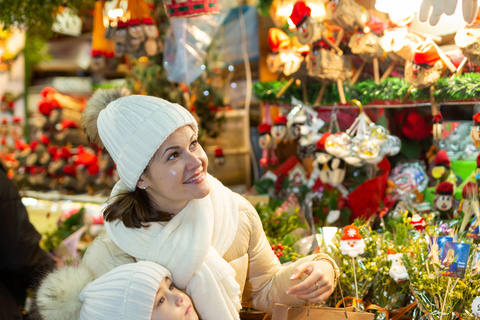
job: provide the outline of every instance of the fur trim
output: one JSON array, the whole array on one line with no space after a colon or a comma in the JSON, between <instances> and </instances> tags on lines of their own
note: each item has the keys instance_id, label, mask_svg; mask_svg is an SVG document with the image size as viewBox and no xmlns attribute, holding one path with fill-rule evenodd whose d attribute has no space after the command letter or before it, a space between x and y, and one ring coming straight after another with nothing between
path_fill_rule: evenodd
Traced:
<instances>
[{"instance_id":1,"label":"fur trim","mask_svg":"<svg viewBox=\"0 0 480 320\"><path fill-rule=\"evenodd\" d=\"M41 283L37 293L36 302L39 312L44 320L49 320L78 319L83 305L79 298L79 295L87 284L93 281L94 277L91 271L86 267L81 264L77 266L67 266L50 273Z\"/></svg>"},{"instance_id":2,"label":"fur trim","mask_svg":"<svg viewBox=\"0 0 480 320\"><path fill-rule=\"evenodd\" d=\"M93 143L102 148L104 148L103 144L99 136L97 124L97 120L100 112L108 106L108 104L122 97L129 96L130 92L127 88L123 87L118 87L111 89L100 89L96 90L92 96L88 101L85 109L82 113L81 119L82 127L90 143Z\"/></svg>"}]
</instances>

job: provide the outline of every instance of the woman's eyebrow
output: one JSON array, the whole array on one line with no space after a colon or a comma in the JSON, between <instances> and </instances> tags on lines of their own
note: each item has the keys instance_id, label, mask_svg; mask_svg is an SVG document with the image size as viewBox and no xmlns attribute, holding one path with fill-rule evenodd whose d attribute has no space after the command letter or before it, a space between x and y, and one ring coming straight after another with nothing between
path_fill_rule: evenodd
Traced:
<instances>
[{"instance_id":1,"label":"woman's eyebrow","mask_svg":"<svg viewBox=\"0 0 480 320\"><path fill-rule=\"evenodd\" d=\"M167 148L162 155L162 157L166 154L164 153L168 153L166 152L170 150L180 149L180 147L178 146L174 146Z\"/></svg>"}]
</instances>

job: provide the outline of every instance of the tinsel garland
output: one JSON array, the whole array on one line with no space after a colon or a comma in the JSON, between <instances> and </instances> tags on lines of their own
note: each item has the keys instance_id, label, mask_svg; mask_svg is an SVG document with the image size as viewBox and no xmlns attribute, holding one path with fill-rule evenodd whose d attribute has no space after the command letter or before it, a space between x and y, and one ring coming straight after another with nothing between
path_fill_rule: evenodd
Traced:
<instances>
[{"instance_id":1,"label":"tinsel garland","mask_svg":"<svg viewBox=\"0 0 480 320\"><path fill-rule=\"evenodd\" d=\"M392 105L403 103L411 103L428 102L430 97L428 88L420 90L414 87L410 89L410 94L407 99L403 100L407 95L411 86L402 78L398 78L390 77L378 84L372 80L368 80L351 85L347 83L344 83L345 96L347 101L354 99L361 101L363 105L373 104ZM452 78L441 78L435 84L434 96L437 102L455 101L464 100L475 100L480 99L480 74L474 73L468 73ZM254 84L253 88L255 96L260 100L266 102L278 102L291 103L292 96L293 97L303 102L303 87L295 84L291 85L280 98L276 98L276 95L287 82L272 81L270 82L258 82ZM340 101L337 90L336 84L327 87L321 105L331 105ZM321 87L321 83L317 82L312 82L307 84L307 98L309 104L313 104Z\"/></svg>"}]
</instances>

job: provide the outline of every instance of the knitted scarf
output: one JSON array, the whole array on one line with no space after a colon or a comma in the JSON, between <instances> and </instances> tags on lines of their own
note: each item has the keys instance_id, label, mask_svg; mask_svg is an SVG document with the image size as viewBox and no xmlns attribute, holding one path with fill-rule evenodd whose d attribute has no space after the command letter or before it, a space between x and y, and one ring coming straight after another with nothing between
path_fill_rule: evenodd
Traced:
<instances>
[{"instance_id":1,"label":"knitted scarf","mask_svg":"<svg viewBox=\"0 0 480 320\"><path fill-rule=\"evenodd\" d=\"M240 286L235 280L235 271L222 257L232 244L237 230L238 218L238 205L235 195L219 181L211 176L206 175L211 187L210 194L203 199L191 200L184 209L165 225L158 223L151 223L148 228L127 228L119 221L105 223L107 233L113 242L124 251L139 260L144 260L156 262L171 270L174 285L185 290L191 297L199 314L202 319L211 320L239 319L240 301ZM111 198L123 189L121 179L112 192Z\"/></svg>"}]
</instances>

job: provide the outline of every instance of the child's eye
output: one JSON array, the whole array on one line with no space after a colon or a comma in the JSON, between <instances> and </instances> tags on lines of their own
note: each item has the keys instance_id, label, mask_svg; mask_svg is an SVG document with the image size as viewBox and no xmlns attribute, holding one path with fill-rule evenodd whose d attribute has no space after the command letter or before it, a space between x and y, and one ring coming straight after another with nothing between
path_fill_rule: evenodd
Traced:
<instances>
[{"instance_id":1,"label":"child's eye","mask_svg":"<svg viewBox=\"0 0 480 320\"><path fill-rule=\"evenodd\" d=\"M175 287L172 283L169 287L169 290L172 291Z\"/></svg>"},{"instance_id":2,"label":"child's eye","mask_svg":"<svg viewBox=\"0 0 480 320\"><path fill-rule=\"evenodd\" d=\"M165 303L165 298L163 297L159 300L158 305L161 305L164 301Z\"/></svg>"}]
</instances>

